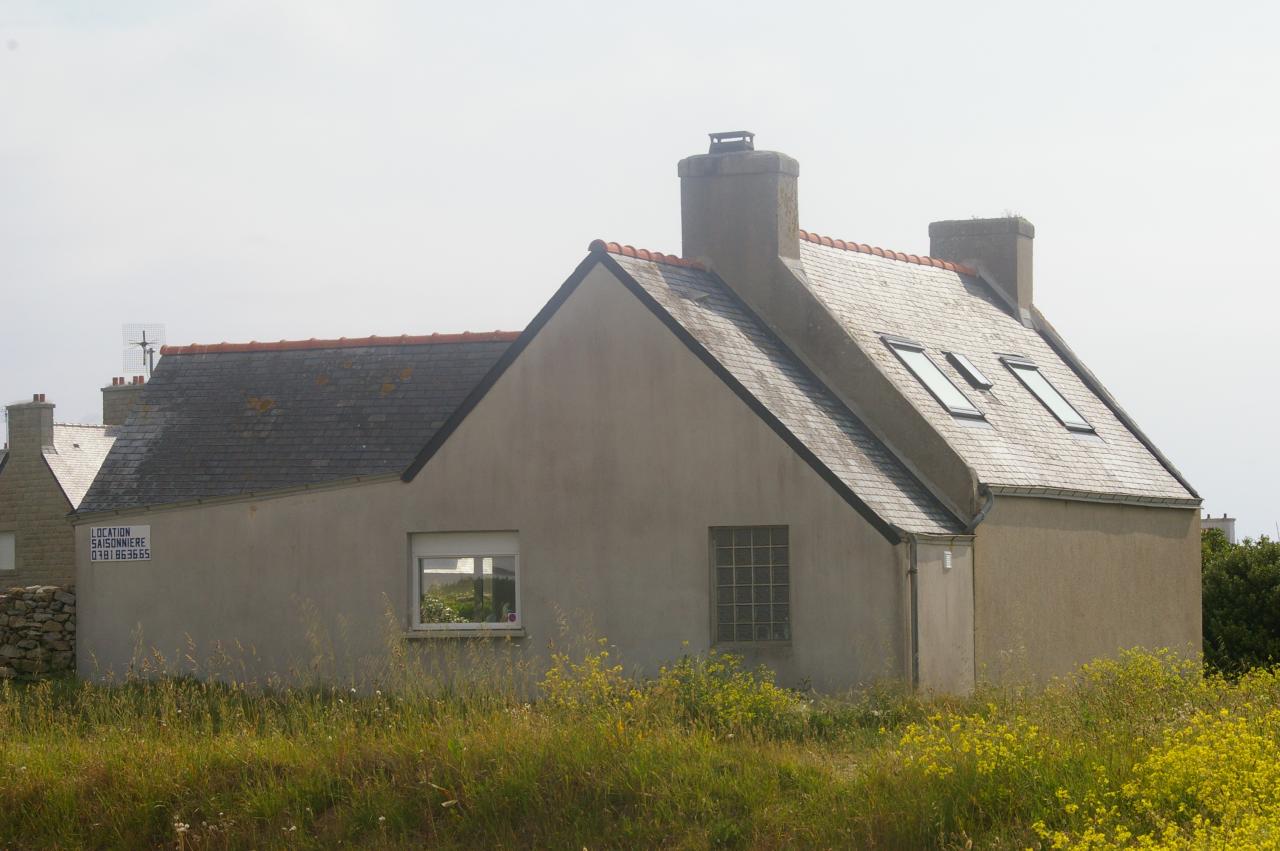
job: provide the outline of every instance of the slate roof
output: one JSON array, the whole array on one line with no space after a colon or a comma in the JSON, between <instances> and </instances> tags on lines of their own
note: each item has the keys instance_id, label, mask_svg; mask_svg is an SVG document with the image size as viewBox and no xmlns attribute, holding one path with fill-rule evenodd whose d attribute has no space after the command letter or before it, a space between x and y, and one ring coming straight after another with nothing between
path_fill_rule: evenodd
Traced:
<instances>
[{"instance_id":1,"label":"slate roof","mask_svg":"<svg viewBox=\"0 0 1280 851\"><path fill-rule=\"evenodd\" d=\"M1023 326L983 281L963 271L889 258L802 240L801 257L807 278L816 294L898 387L972 466L983 483L1015 491L1090 494L1142 501L1181 501L1195 505L1198 501L1036 330ZM947 413L880 339L882 334L906 337L924 345L932 361L984 412L989 428L956 418ZM1030 357L1052 384L1096 429L1097 437L1074 434L1066 429L998 359L1003 353ZM946 350L964 354L995 384L990 390L974 390L944 357Z\"/></svg>"},{"instance_id":2,"label":"slate roof","mask_svg":"<svg viewBox=\"0 0 1280 851\"><path fill-rule=\"evenodd\" d=\"M401 472L485 375L517 335L497 331L492 334L184 347L166 350L80 508L81 512L126 509L267 491L363 476Z\"/></svg>"},{"instance_id":3,"label":"slate roof","mask_svg":"<svg viewBox=\"0 0 1280 851\"><path fill-rule=\"evenodd\" d=\"M805 369L793 354L716 277L686 262L679 264L620 255L613 258L636 283L834 475L882 519L904 531L917 533L954 534L962 532L962 525L906 469L828 389Z\"/></svg>"},{"instance_id":4,"label":"slate roof","mask_svg":"<svg viewBox=\"0 0 1280 851\"><path fill-rule=\"evenodd\" d=\"M54 445L43 449L44 458L74 510L79 507L114 443L117 428L97 425L55 424L53 428Z\"/></svg>"}]
</instances>

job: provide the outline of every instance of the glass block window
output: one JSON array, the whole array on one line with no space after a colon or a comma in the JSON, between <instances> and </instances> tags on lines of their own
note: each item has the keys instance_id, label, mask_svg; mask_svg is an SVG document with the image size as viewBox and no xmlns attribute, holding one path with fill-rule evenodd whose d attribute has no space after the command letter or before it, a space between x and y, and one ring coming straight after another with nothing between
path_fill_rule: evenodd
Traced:
<instances>
[{"instance_id":1,"label":"glass block window","mask_svg":"<svg viewBox=\"0 0 1280 851\"><path fill-rule=\"evenodd\" d=\"M710 530L715 592L715 637L717 642L790 641L790 559L788 526L757 527L721 527Z\"/></svg>"}]
</instances>

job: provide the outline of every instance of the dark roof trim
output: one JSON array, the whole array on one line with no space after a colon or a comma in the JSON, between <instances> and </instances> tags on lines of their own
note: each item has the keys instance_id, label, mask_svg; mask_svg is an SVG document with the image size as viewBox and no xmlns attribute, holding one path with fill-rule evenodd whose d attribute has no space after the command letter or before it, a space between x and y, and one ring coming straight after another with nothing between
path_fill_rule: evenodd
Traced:
<instances>
[{"instance_id":1,"label":"dark roof trim","mask_svg":"<svg viewBox=\"0 0 1280 851\"><path fill-rule=\"evenodd\" d=\"M1124 426L1130 430L1134 435L1175 479L1198 501L1202 499L1200 495L1119 404L1092 371L1088 369L1036 306L1032 305L1032 315L1036 328L1054 350L1076 373L1087 387L1098 396Z\"/></svg>"},{"instance_id":2,"label":"dark roof trim","mask_svg":"<svg viewBox=\"0 0 1280 851\"><path fill-rule=\"evenodd\" d=\"M575 289L595 265L603 263L628 290L644 305L753 411L763 420L851 506L893 545L904 541L908 533L886 521L859 497L774 415L620 266L604 249L594 249L537 315L516 342L512 344L481 383L434 436L401 477L409 482L432 457Z\"/></svg>"}]
</instances>

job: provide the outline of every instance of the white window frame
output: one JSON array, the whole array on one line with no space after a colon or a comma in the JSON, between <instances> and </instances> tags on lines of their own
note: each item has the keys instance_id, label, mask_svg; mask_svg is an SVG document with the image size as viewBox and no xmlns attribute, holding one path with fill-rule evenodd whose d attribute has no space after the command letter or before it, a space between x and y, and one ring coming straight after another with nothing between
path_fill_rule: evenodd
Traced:
<instances>
[{"instance_id":1,"label":"white window frame","mask_svg":"<svg viewBox=\"0 0 1280 851\"><path fill-rule=\"evenodd\" d=\"M492 632L515 632L523 629L523 612L521 570L518 532L511 531L493 532L464 532L410 533L410 557L411 591L409 621L411 630L419 632L481 631ZM458 623L454 624L422 623L421 618L421 601L422 591L420 558L480 558L485 557L513 557L515 577L516 620L499 623Z\"/></svg>"},{"instance_id":2,"label":"white window frame","mask_svg":"<svg viewBox=\"0 0 1280 851\"><path fill-rule=\"evenodd\" d=\"M17 535L15 531L0 531L0 573L8 573L16 571L17 567L16 548Z\"/></svg>"}]
</instances>

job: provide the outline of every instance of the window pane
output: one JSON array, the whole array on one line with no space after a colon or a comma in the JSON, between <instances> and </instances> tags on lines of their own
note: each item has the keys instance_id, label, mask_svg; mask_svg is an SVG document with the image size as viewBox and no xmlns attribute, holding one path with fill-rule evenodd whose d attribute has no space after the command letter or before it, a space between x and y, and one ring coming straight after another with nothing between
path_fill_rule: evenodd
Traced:
<instances>
[{"instance_id":1,"label":"window pane","mask_svg":"<svg viewBox=\"0 0 1280 851\"><path fill-rule=\"evenodd\" d=\"M420 622L426 625L464 623L513 623L517 622L515 559L512 555L486 557L423 557L418 559L420 575Z\"/></svg>"},{"instance_id":2,"label":"window pane","mask_svg":"<svg viewBox=\"0 0 1280 851\"><path fill-rule=\"evenodd\" d=\"M11 571L16 570L16 535L12 532L0 532L0 571Z\"/></svg>"},{"instance_id":3,"label":"window pane","mask_svg":"<svg viewBox=\"0 0 1280 851\"><path fill-rule=\"evenodd\" d=\"M993 386L991 381L964 355L956 352L947 352L947 358L970 383L977 388L987 389Z\"/></svg>"},{"instance_id":4,"label":"window pane","mask_svg":"<svg viewBox=\"0 0 1280 851\"><path fill-rule=\"evenodd\" d=\"M977 415L981 414L968 400L960 390L943 374L923 351L894 345L894 350L907 366L926 387L950 412Z\"/></svg>"},{"instance_id":5,"label":"window pane","mask_svg":"<svg viewBox=\"0 0 1280 851\"><path fill-rule=\"evenodd\" d=\"M1035 365L1015 363L1011 362L1007 364L1035 396L1062 422L1070 428L1092 430L1090 425L1048 381Z\"/></svg>"}]
</instances>

